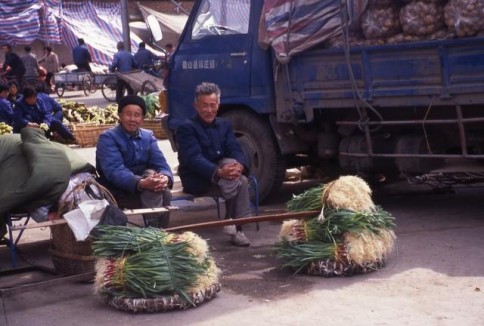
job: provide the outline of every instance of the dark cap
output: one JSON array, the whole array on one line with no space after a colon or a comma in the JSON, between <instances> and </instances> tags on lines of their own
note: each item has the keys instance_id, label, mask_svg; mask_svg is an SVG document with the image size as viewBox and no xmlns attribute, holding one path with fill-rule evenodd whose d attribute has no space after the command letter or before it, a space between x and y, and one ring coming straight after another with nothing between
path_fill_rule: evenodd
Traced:
<instances>
[{"instance_id":1,"label":"dark cap","mask_svg":"<svg viewBox=\"0 0 484 326\"><path fill-rule=\"evenodd\" d=\"M9 88L8 84L2 81L0 81L0 92L7 91L9 90Z\"/></svg>"},{"instance_id":2,"label":"dark cap","mask_svg":"<svg viewBox=\"0 0 484 326\"><path fill-rule=\"evenodd\" d=\"M120 114L123 108L128 105L133 104L133 105L137 105L142 108L143 114L144 115L146 115L146 105L144 100L140 97L136 95L127 95L124 97L120 99L118 106L118 114Z\"/></svg>"}]
</instances>

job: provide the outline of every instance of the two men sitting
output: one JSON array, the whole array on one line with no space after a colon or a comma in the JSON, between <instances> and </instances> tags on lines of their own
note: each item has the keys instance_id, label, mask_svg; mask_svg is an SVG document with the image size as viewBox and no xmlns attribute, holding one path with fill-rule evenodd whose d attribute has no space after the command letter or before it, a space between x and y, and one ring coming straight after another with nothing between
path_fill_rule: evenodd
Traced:
<instances>
[{"instance_id":1,"label":"two men sitting","mask_svg":"<svg viewBox=\"0 0 484 326\"><path fill-rule=\"evenodd\" d=\"M251 213L247 175L249 170L247 160L233 132L230 122L218 117L217 113L220 103L220 89L216 84L202 83L195 88L195 106L196 114L179 125L176 134L178 150L179 172L184 191L197 196L204 195L218 195L225 199L226 217L234 219L250 216ZM99 138L96 150L96 165L101 177L101 181L113 194L119 203L136 201L143 207L160 207L170 205L173 182L173 174L151 131L140 127L146 112L146 105L139 96L129 95L120 100L118 108L119 118L119 125L103 133ZM232 244L238 246L249 246L250 242L242 231L242 226L229 225L224 228L224 232L231 237ZM149 225L166 228L169 222L169 211L148 216Z\"/></svg>"}]
</instances>

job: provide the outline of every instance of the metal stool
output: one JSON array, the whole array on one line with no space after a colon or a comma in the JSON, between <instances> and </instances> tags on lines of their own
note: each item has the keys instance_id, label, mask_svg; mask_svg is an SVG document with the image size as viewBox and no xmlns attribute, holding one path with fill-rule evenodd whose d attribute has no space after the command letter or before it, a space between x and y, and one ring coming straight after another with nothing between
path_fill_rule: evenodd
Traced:
<instances>
[{"instance_id":1,"label":"metal stool","mask_svg":"<svg viewBox=\"0 0 484 326\"><path fill-rule=\"evenodd\" d=\"M6 221L6 225L8 233L7 245L9 248L11 260L12 267L16 269L16 256L17 246L20 239L25 229L21 229L16 237L14 237L13 232L13 222L23 220L21 219L26 218L24 222L23 221L23 226L27 225L30 219L30 215L28 213L16 212L9 212L5 215Z\"/></svg>"}]
</instances>

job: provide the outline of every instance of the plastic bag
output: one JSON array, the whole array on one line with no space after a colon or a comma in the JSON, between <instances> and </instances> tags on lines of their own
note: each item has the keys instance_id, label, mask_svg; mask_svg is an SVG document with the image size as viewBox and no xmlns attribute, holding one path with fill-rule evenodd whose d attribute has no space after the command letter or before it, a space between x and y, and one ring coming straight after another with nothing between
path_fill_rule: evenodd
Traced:
<instances>
[{"instance_id":1,"label":"plastic bag","mask_svg":"<svg viewBox=\"0 0 484 326\"><path fill-rule=\"evenodd\" d=\"M107 200L103 199L104 200L89 200L79 203L78 208L70 211L64 214L64 218L67 222L75 237L77 241L82 241L86 239L89 235L91 231L100 221L105 209L109 204Z\"/></svg>"}]
</instances>

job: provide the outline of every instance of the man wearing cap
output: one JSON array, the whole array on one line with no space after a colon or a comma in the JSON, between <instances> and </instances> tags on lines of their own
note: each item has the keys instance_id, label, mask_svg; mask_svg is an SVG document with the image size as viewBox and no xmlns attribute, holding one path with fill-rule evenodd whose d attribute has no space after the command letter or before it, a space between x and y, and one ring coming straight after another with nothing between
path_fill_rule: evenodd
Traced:
<instances>
[{"instance_id":1,"label":"man wearing cap","mask_svg":"<svg viewBox=\"0 0 484 326\"><path fill-rule=\"evenodd\" d=\"M164 156L160 150L152 131L140 128L146 113L146 104L141 97L134 95L128 95L120 99L118 107L119 125L106 131L100 135L96 150L96 166L100 176L100 182L108 188L117 200L120 207L133 208L151 208L169 206L171 202L171 189L173 185L173 174ZM165 228L169 225L169 212L151 214L144 217L149 226Z\"/></svg>"}]
</instances>

